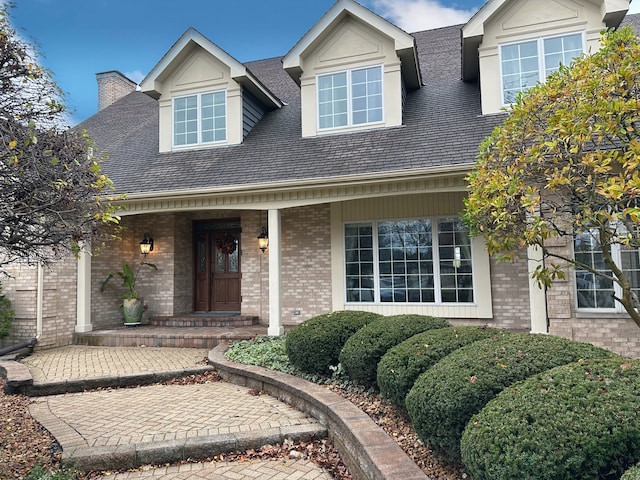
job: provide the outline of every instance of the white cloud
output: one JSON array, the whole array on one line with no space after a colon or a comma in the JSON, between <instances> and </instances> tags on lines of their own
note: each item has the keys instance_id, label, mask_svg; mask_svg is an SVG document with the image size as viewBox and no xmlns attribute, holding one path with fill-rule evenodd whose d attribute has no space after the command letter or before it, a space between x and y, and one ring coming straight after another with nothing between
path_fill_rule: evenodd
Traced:
<instances>
[{"instance_id":1,"label":"white cloud","mask_svg":"<svg viewBox=\"0 0 640 480\"><path fill-rule=\"evenodd\" d=\"M434 0L374 0L373 4L376 12L385 17L401 28L408 32L414 32L451 25L466 23L477 10L459 10L454 8L442 6L440 3ZM640 4L640 0L635 1Z\"/></svg>"},{"instance_id":2,"label":"white cloud","mask_svg":"<svg viewBox=\"0 0 640 480\"><path fill-rule=\"evenodd\" d=\"M146 75L139 70L134 70L136 71L128 72L124 72L124 75L128 78L133 81L137 84L139 84Z\"/></svg>"},{"instance_id":3,"label":"white cloud","mask_svg":"<svg viewBox=\"0 0 640 480\"><path fill-rule=\"evenodd\" d=\"M631 14L640 13L640 0L633 0L630 5L628 13Z\"/></svg>"}]
</instances>

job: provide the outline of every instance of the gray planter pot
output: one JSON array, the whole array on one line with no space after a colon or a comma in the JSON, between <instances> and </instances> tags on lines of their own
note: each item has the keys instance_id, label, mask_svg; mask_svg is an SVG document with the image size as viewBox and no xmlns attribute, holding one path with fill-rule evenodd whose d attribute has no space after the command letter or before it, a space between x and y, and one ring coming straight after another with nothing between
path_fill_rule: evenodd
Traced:
<instances>
[{"instance_id":1,"label":"gray planter pot","mask_svg":"<svg viewBox=\"0 0 640 480\"><path fill-rule=\"evenodd\" d=\"M124 318L124 324L128 326L138 325L141 323L142 317L144 310L144 303L143 299L139 298L132 299L123 299L123 304L122 306Z\"/></svg>"}]
</instances>

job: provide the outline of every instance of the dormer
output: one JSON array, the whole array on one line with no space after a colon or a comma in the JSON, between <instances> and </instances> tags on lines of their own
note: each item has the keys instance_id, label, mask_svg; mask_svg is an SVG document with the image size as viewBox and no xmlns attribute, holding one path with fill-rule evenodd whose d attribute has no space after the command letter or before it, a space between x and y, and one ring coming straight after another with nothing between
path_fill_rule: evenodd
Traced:
<instances>
[{"instance_id":1,"label":"dormer","mask_svg":"<svg viewBox=\"0 0 640 480\"><path fill-rule=\"evenodd\" d=\"M490 0L462 27L462 76L465 81L479 81L480 85L483 114L496 113L509 106L520 91L525 91L539 81L543 82L549 73L556 70L560 63L567 65L572 59L585 53L592 53L599 48L600 32L604 29L618 26L629 8L629 0Z\"/></svg>"},{"instance_id":2,"label":"dormer","mask_svg":"<svg viewBox=\"0 0 640 480\"><path fill-rule=\"evenodd\" d=\"M255 124L266 112L282 107L281 101L256 79L247 68L194 29L190 28L184 33L140 84L141 90L159 101L159 152L165 152L240 144Z\"/></svg>"},{"instance_id":3,"label":"dormer","mask_svg":"<svg viewBox=\"0 0 640 480\"><path fill-rule=\"evenodd\" d=\"M283 67L301 88L302 137L307 137L402 125L404 99L407 91L421 88L421 77L414 38L402 30L352 0L338 0L316 25L301 39L283 59Z\"/></svg>"}]
</instances>

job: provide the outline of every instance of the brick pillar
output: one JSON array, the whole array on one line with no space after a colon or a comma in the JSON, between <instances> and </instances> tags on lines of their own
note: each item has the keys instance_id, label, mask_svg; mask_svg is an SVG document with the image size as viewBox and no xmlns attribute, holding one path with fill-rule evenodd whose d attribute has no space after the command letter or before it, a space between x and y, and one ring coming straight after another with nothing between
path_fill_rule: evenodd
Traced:
<instances>
[{"instance_id":1,"label":"brick pillar","mask_svg":"<svg viewBox=\"0 0 640 480\"><path fill-rule=\"evenodd\" d=\"M136 83L129 79L121 73L117 71L109 71L96 74L96 78L98 85L98 112L130 93L136 90L137 87Z\"/></svg>"}]
</instances>

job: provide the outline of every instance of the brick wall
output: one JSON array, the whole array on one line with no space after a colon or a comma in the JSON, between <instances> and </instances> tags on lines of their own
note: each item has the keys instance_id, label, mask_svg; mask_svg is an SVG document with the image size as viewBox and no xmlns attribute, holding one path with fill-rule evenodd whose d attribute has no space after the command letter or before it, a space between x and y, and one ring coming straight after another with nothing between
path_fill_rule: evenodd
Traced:
<instances>
[{"instance_id":1,"label":"brick wall","mask_svg":"<svg viewBox=\"0 0 640 480\"><path fill-rule=\"evenodd\" d=\"M72 343L72 338L75 326L76 312L76 299L77 265L75 258L67 256L65 259L43 267L43 299L42 334L38 343L38 348L42 348L68 345ZM15 317L9 337L1 340L2 347L25 341L37 336L38 267L16 262L9 266L8 273L12 276L2 280L3 292L11 301L15 313Z\"/></svg>"},{"instance_id":2,"label":"brick wall","mask_svg":"<svg viewBox=\"0 0 640 480\"><path fill-rule=\"evenodd\" d=\"M497 327L518 330L530 331L531 327L530 316L529 280L526 260L520 259L514 262L498 262L492 258L490 263L491 269L491 274L493 309L493 320L490 324Z\"/></svg>"}]
</instances>

